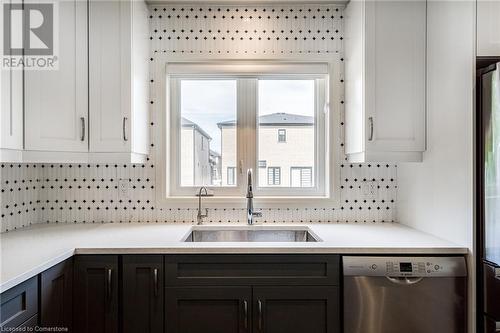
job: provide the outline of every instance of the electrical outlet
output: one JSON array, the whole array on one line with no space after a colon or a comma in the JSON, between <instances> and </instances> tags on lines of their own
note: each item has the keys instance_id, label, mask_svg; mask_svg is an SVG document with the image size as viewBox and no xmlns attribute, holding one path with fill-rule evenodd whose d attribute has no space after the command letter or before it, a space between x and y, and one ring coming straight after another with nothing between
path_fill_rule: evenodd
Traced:
<instances>
[{"instance_id":1,"label":"electrical outlet","mask_svg":"<svg viewBox=\"0 0 500 333\"><path fill-rule=\"evenodd\" d=\"M118 185L119 197L122 198L129 198L129 190L130 188L128 179L124 179L120 178L118 181Z\"/></svg>"},{"instance_id":2,"label":"electrical outlet","mask_svg":"<svg viewBox=\"0 0 500 333\"><path fill-rule=\"evenodd\" d=\"M362 184L362 193L364 198L367 199L371 199L375 198L378 194L378 183L375 181L367 181Z\"/></svg>"}]
</instances>

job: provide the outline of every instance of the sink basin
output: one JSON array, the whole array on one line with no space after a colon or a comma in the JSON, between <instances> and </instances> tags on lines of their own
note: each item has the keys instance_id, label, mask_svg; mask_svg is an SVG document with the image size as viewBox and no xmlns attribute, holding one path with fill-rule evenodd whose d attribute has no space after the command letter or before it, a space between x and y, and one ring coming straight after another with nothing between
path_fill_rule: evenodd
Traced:
<instances>
[{"instance_id":1,"label":"sink basin","mask_svg":"<svg viewBox=\"0 0 500 333\"><path fill-rule=\"evenodd\" d=\"M245 228L223 228L217 229L213 228L201 229L193 228L183 242L317 242L321 240L307 228L296 228L292 229L278 228L247 227Z\"/></svg>"}]
</instances>

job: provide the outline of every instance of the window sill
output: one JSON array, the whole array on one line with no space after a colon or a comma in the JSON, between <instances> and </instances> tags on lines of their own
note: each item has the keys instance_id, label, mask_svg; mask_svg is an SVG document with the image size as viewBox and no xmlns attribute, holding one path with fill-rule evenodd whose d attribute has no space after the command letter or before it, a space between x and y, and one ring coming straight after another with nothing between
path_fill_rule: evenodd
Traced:
<instances>
[{"instance_id":1,"label":"window sill","mask_svg":"<svg viewBox=\"0 0 500 333\"><path fill-rule=\"evenodd\" d=\"M322 196L314 196L300 197L296 196L282 197L276 197L254 196L254 205L255 209L266 208L332 208L339 206L339 199ZM239 209L246 208L246 197L228 197L221 196L217 197L202 197L203 208L221 208L219 209L235 208ZM166 197L157 204L161 208L198 208L198 197L194 196L188 197Z\"/></svg>"}]
</instances>

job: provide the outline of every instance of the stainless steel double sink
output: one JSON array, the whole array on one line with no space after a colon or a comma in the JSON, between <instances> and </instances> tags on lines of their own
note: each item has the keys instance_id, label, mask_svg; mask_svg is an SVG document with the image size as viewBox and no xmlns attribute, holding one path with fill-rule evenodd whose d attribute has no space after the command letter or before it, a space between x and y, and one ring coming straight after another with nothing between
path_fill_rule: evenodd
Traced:
<instances>
[{"instance_id":1,"label":"stainless steel double sink","mask_svg":"<svg viewBox=\"0 0 500 333\"><path fill-rule=\"evenodd\" d=\"M186 242L320 242L321 240L307 227L289 227L245 226L223 227L215 227L210 226L206 227L193 227L187 236L183 241Z\"/></svg>"}]
</instances>

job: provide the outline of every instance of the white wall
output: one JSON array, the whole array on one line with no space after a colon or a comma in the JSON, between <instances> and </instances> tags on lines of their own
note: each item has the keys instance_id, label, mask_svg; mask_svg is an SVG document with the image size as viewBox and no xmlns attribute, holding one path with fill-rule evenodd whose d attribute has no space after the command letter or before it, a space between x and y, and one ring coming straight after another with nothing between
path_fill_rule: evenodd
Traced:
<instances>
[{"instance_id":1,"label":"white wall","mask_svg":"<svg viewBox=\"0 0 500 333\"><path fill-rule=\"evenodd\" d=\"M398 165L398 186L397 217L399 222L459 244L469 247L472 256L474 233L474 179L474 102L475 48L475 2L469 0L463 1L432 1L428 2L428 49L427 126L427 150L424 155L424 163L404 164ZM469 265L471 287L474 280L472 265ZM472 310L470 316L470 332L474 332ZM470 294L470 309L474 309L474 295Z\"/></svg>"}]
</instances>

